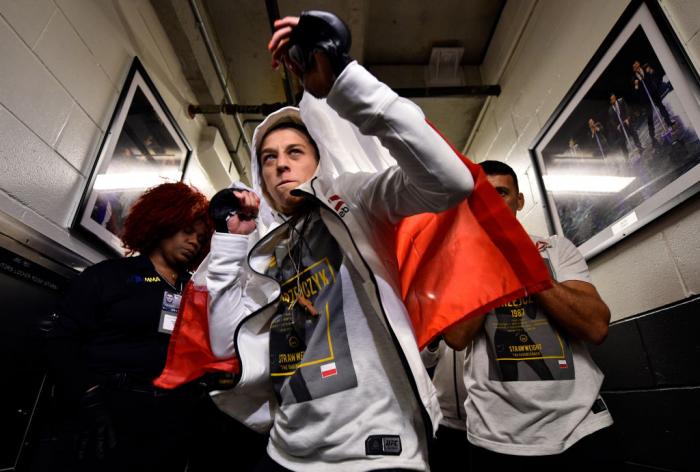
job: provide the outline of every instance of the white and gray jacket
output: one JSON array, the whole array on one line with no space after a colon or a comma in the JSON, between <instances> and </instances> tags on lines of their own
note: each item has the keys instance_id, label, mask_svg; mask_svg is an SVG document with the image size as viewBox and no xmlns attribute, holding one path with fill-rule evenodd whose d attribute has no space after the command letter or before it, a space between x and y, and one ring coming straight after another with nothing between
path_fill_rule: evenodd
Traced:
<instances>
[{"instance_id":1,"label":"white and gray jacket","mask_svg":"<svg viewBox=\"0 0 700 472\"><path fill-rule=\"evenodd\" d=\"M403 217L426 212L439 212L454 206L468 196L473 186L471 174L451 148L430 126L417 106L401 98L354 61L338 77L326 101L343 118L354 124L365 135L376 136L399 164L379 173L342 174L334 179L323 173L324 151L314 177L294 190L319 203L321 219L363 281L364 292L356 295L368 299L376 309L397 350L428 427L437 428L441 415L434 387L423 366L410 319L402 301L393 241L394 227ZM228 358L237 353L241 363L241 377L235 388L214 397L220 407L255 430L267 431L272 423L270 408L276 401L270 384L269 367L269 322L280 296L280 283L264 275L273 250L267 242L285 218L271 211L268 202L263 201L257 231L249 235L215 233L208 261L194 276L195 284L205 284L209 294L209 316L212 350L219 358ZM253 157L254 188L261 195L256 156ZM257 128L254 138L256 145L261 138L265 123ZM267 119L282 113L291 113L287 107Z\"/></svg>"}]
</instances>

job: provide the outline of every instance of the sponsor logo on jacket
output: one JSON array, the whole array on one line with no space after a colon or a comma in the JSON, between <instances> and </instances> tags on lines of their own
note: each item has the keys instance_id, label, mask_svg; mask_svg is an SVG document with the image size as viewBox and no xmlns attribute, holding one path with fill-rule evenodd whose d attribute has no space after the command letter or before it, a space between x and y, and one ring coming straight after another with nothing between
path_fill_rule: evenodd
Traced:
<instances>
[{"instance_id":1,"label":"sponsor logo on jacket","mask_svg":"<svg viewBox=\"0 0 700 472\"><path fill-rule=\"evenodd\" d=\"M341 218L345 216L350 210L349 206L343 201L339 195L331 195L328 199L329 204L336 212Z\"/></svg>"},{"instance_id":2,"label":"sponsor logo on jacket","mask_svg":"<svg viewBox=\"0 0 700 472\"><path fill-rule=\"evenodd\" d=\"M127 281L130 283L140 284L141 283L157 283L161 282L161 278L157 276L145 276L145 277L138 275L132 275L128 277Z\"/></svg>"}]
</instances>

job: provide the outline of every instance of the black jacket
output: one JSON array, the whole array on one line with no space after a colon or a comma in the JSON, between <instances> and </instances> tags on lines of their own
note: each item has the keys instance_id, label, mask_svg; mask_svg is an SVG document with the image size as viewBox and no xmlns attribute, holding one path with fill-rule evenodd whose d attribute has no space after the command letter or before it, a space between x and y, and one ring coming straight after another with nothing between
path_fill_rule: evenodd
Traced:
<instances>
[{"instance_id":1,"label":"black jacket","mask_svg":"<svg viewBox=\"0 0 700 472\"><path fill-rule=\"evenodd\" d=\"M116 373L123 373L148 382L160 374L165 364L170 336L159 331L162 303L165 291L176 293L180 291L185 281L179 281L176 287L171 286L159 276L150 260L145 255L131 258L104 261L86 269L73 283L62 303L47 340L49 362L58 384L64 389L70 400L77 400L87 388L98 383L103 376Z\"/></svg>"}]
</instances>

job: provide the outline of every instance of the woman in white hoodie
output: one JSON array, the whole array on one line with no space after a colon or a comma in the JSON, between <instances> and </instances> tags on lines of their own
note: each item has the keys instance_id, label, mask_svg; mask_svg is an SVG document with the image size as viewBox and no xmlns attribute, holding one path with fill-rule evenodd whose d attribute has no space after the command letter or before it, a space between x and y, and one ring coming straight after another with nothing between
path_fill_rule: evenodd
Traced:
<instances>
[{"instance_id":1,"label":"woman in white hoodie","mask_svg":"<svg viewBox=\"0 0 700 472\"><path fill-rule=\"evenodd\" d=\"M279 19L269 47L275 61L283 61L302 78L306 91L327 100L327 104L366 135L377 137L398 164L382 172L345 174L332 178L323 165L329 153L342 154L343 149L318 148L313 137L318 130L306 129L297 108L287 107L269 116L254 132L253 189L233 188L239 209L228 216L225 231L215 233L206 271L212 350L220 358L239 356L242 372L235 388L217 398L221 407L254 429L270 432L267 458L259 470L347 471L428 469L427 448L441 415L432 383L423 367L410 321L401 299L394 248L395 225L405 216L448 209L468 196L474 183L468 170L444 140L428 124L417 106L401 98L347 56L350 40L346 26L332 14L306 11L300 18Z\"/></svg>"}]
</instances>

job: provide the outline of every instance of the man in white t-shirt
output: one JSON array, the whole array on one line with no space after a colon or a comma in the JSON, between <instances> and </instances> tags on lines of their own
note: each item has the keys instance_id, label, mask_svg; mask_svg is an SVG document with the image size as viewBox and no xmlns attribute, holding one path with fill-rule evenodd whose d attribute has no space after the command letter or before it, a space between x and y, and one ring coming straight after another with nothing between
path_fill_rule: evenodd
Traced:
<instances>
[{"instance_id":1,"label":"man in white t-shirt","mask_svg":"<svg viewBox=\"0 0 700 472\"><path fill-rule=\"evenodd\" d=\"M590 470L591 466L619 464L609 426L614 422L599 392L604 377L589 355L585 343L601 344L607 336L610 312L592 284L586 263L577 248L564 237L556 235L548 238L532 237L552 275L553 288L510 302L488 314L467 321L444 335L447 343L458 350L470 344L469 353L465 362L464 379L468 394L465 402L467 433L471 448L472 470L505 470L510 466L535 466L539 470ZM523 208L524 200L512 168L499 161L480 162L488 178L514 214Z\"/></svg>"}]
</instances>

